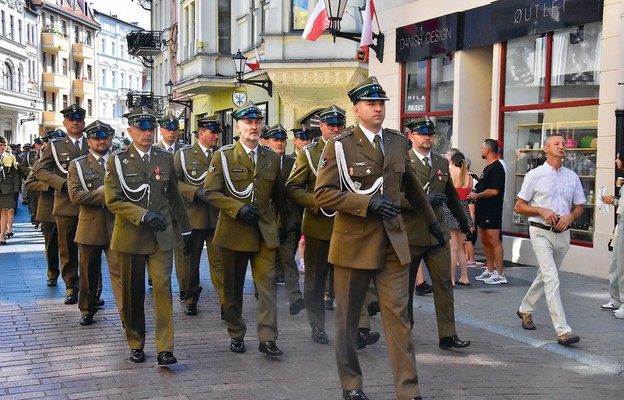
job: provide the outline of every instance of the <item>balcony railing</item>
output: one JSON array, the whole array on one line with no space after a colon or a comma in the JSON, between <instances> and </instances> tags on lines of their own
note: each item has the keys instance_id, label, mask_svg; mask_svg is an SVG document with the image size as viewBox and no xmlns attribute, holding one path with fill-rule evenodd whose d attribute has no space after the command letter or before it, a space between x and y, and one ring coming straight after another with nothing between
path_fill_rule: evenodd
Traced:
<instances>
[{"instance_id":1,"label":"balcony railing","mask_svg":"<svg viewBox=\"0 0 624 400\"><path fill-rule=\"evenodd\" d=\"M157 96L150 92L136 92L128 91L126 95L126 106L131 109L144 106L149 108L155 112L159 117L163 113L165 106L165 100L164 96Z\"/></svg>"},{"instance_id":2,"label":"balcony railing","mask_svg":"<svg viewBox=\"0 0 624 400\"><path fill-rule=\"evenodd\" d=\"M145 31L135 30L128 33L127 38L128 54L135 56L155 56L161 52L162 36L162 32L158 31Z\"/></svg>"},{"instance_id":3,"label":"balcony railing","mask_svg":"<svg viewBox=\"0 0 624 400\"><path fill-rule=\"evenodd\" d=\"M85 44L79 43L73 43L72 46L72 57L76 60L91 59L95 59L95 53L94 48Z\"/></svg>"}]
</instances>

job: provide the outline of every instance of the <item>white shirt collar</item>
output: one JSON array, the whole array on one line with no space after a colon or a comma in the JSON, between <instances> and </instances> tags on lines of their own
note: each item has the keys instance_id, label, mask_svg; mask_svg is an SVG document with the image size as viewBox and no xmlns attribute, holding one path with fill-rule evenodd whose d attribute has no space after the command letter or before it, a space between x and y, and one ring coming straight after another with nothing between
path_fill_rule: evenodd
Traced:
<instances>
[{"instance_id":1,"label":"white shirt collar","mask_svg":"<svg viewBox=\"0 0 624 400\"><path fill-rule=\"evenodd\" d=\"M93 152L94 151L90 151L92 155L95 159L97 161L101 156L104 160L104 163L106 166L108 159L110 153L106 153L105 155L101 155Z\"/></svg>"},{"instance_id":2,"label":"white shirt collar","mask_svg":"<svg viewBox=\"0 0 624 400\"><path fill-rule=\"evenodd\" d=\"M372 145L374 146L374 139L375 135L379 135L383 138L382 134L383 128L382 128L377 132L373 132L367 129L360 124L359 125L359 126L362 131L365 135L371 144Z\"/></svg>"},{"instance_id":3,"label":"white shirt collar","mask_svg":"<svg viewBox=\"0 0 624 400\"><path fill-rule=\"evenodd\" d=\"M150 155L149 149L148 152L144 152L139 149L136 146L135 149L138 153L141 159L142 159L145 154L148 154L148 159Z\"/></svg>"},{"instance_id":4,"label":"white shirt collar","mask_svg":"<svg viewBox=\"0 0 624 400\"><path fill-rule=\"evenodd\" d=\"M197 142L198 146L202 149L202 151L204 154L205 155L207 151L208 151L210 150L204 147L204 146L199 143L199 141Z\"/></svg>"},{"instance_id":5,"label":"white shirt collar","mask_svg":"<svg viewBox=\"0 0 624 400\"><path fill-rule=\"evenodd\" d=\"M258 143L254 149L247 147L241 140L240 143L241 145L244 149L246 154L250 154L248 153L253 150L256 155L258 154Z\"/></svg>"},{"instance_id":6,"label":"white shirt collar","mask_svg":"<svg viewBox=\"0 0 624 400\"><path fill-rule=\"evenodd\" d=\"M412 150L422 163L425 156L428 157L429 162L430 164L432 159L431 156L431 152L427 153L429 154L423 155L421 154L414 149L412 147L411 151Z\"/></svg>"}]
</instances>

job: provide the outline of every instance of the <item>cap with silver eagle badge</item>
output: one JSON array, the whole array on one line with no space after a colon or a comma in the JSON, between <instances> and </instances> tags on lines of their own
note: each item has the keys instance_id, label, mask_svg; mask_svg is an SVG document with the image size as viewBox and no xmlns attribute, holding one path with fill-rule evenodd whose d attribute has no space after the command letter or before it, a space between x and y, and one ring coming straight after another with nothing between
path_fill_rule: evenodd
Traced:
<instances>
[{"instance_id":1,"label":"cap with silver eagle badge","mask_svg":"<svg viewBox=\"0 0 624 400\"><path fill-rule=\"evenodd\" d=\"M155 129L157 125L156 118L153 110L143 106L143 107L136 108L127 113L123 115L128 121L128 125L141 129Z\"/></svg>"}]
</instances>

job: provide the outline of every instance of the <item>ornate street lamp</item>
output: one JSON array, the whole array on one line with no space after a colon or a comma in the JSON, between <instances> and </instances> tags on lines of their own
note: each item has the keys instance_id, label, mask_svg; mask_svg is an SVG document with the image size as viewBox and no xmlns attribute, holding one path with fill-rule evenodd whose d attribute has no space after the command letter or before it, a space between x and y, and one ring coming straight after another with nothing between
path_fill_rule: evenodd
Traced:
<instances>
[{"instance_id":1,"label":"ornate street lamp","mask_svg":"<svg viewBox=\"0 0 624 400\"><path fill-rule=\"evenodd\" d=\"M361 33L353 32L340 32L340 25L348 0L324 0L326 10L330 24L329 28L333 38L339 37L358 42L361 40ZM384 43L384 34L380 32L378 34L373 32L373 43L368 46L375 51L377 59L381 62L383 62ZM363 11L361 7L359 11Z\"/></svg>"},{"instance_id":2,"label":"ornate street lamp","mask_svg":"<svg viewBox=\"0 0 624 400\"><path fill-rule=\"evenodd\" d=\"M247 84L262 88L267 91L268 95L272 98L272 82L270 79L262 80L251 80L243 79L246 66L247 58L238 50L236 54L232 58L236 75L236 79L239 84Z\"/></svg>"},{"instance_id":3,"label":"ornate street lamp","mask_svg":"<svg viewBox=\"0 0 624 400\"><path fill-rule=\"evenodd\" d=\"M192 100L181 100L173 99L173 89L174 83L170 80L165 84L167 96L166 94L168 103L180 104L185 107L184 112L184 117L185 121L184 128L184 134L183 141L186 143L190 143L190 128L189 124L191 115L190 114L193 110L193 104ZM187 108L190 111L187 114Z\"/></svg>"}]
</instances>

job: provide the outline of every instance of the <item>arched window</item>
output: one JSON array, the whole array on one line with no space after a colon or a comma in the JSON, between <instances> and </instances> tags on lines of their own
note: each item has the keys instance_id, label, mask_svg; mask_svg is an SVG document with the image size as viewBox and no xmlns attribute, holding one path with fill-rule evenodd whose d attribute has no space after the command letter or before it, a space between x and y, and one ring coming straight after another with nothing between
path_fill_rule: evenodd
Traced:
<instances>
[{"instance_id":1,"label":"arched window","mask_svg":"<svg viewBox=\"0 0 624 400\"><path fill-rule=\"evenodd\" d=\"M4 67L4 73L3 77L4 89L9 90L14 90L13 83L13 70L11 65L7 62L5 62Z\"/></svg>"}]
</instances>

